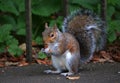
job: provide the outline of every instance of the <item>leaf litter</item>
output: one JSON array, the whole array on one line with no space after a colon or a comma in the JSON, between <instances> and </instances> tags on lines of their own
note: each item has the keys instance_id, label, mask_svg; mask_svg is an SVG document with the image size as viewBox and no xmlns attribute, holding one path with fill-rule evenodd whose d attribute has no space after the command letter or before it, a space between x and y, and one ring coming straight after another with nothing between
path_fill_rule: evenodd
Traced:
<instances>
[{"instance_id":1,"label":"leaf litter","mask_svg":"<svg viewBox=\"0 0 120 83\"><path fill-rule=\"evenodd\" d=\"M106 62L120 62L120 40L116 40L118 41L114 41L114 43L108 45L106 49L106 50L98 52L100 53L95 53L93 59L90 61L95 62L103 62L101 63Z\"/></svg>"},{"instance_id":2,"label":"leaf litter","mask_svg":"<svg viewBox=\"0 0 120 83\"><path fill-rule=\"evenodd\" d=\"M101 51L97 53L95 53L93 59L90 61L96 63L98 62L100 63L109 62L120 62L120 43L119 43L120 41L116 41L113 43L108 45L106 49L106 50ZM17 57L13 57L15 56L11 55L7 52L0 54L0 67L13 66L25 66L30 64L27 62L25 56L26 58L26 49L25 45L26 47L25 43L24 43L20 45L20 49L21 47L23 51L24 49L24 52L21 56ZM46 57L44 57L43 53L41 56L41 53L39 53L41 49L41 47L40 47L36 44L35 43L31 46L33 46L32 49L32 53L33 61L32 63L42 64L46 65L50 65L52 64L50 58ZM74 78L68 77L68 79L76 79L78 78ZM39 54L39 58L38 56ZM43 58L40 58L41 57Z\"/></svg>"}]
</instances>

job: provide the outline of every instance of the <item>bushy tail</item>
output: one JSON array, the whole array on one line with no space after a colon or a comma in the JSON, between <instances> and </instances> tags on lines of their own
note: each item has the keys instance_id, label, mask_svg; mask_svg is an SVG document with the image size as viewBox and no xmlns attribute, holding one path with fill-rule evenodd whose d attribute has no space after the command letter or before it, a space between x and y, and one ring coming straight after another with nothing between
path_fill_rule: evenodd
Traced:
<instances>
[{"instance_id":1,"label":"bushy tail","mask_svg":"<svg viewBox=\"0 0 120 83\"><path fill-rule=\"evenodd\" d=\"M101 19L91 11L87 10L78 10L72 13L72 14L65 18L62 26L62 30L63 32L67 32L75 36L78 41L80 45L80 49L81 59L82 62L88 61L92 58L93 54L95 51L99 51L103 49L105 45L106 41L106 28L103 21L101 21Z\"/></svg>"}]
</instances>

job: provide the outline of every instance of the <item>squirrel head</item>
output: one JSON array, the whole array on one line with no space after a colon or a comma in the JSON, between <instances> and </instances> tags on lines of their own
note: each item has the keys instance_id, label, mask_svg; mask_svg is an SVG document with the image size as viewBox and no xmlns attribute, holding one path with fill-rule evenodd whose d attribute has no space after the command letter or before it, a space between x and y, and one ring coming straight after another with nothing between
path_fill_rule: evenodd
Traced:
<instances>
[{"instance_id":1,"label":"squirrel head","mask_svg":"<svg viewBox=\"0 0 120 83\"><path fill-rule=\"evenodd\" d=\"M42 33L43 39L44 45L45 43L45 48L51 43L55 43L57 41L58 37L59 28L58 30L56 23L53 27L49 27L47 23L45 23L45 29Z\"/></svg>"}]
</instances>

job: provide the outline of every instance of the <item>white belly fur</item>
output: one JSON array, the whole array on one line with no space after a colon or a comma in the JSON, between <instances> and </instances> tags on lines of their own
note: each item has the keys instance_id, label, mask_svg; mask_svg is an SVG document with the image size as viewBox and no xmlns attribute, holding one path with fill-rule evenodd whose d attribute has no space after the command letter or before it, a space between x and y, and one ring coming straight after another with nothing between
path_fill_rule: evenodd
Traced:
<instances>
[{"instance_id":1,"label":"white belly fur","mask_svg":"<svg viewBox=\"0 0 120 83\"><path fill-rule=\"evenodd\" d=\"M62 70L67 69L69 68L68 64L68 60L69 62L72 57L72 54L68 51L70 50L66 51L63 55L55 56L53 54L52 59L52 63L54 67L58 70Z\"/></svg>"}]
</instances>

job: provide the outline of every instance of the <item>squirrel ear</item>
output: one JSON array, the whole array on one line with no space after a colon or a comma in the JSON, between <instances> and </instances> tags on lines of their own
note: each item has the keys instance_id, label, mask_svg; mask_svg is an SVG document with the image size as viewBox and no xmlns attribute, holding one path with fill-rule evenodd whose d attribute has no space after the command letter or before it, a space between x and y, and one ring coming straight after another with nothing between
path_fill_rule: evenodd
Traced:
<instances>
[{"instance_id":1,"label":"squirrel ear","mask_svg":"<svg viewBox=\"0 0 120 83\"><path fill-rule=\"evenodd\" d=\"M45 23L45 27L46 29L49 28L48 25L48 23Z\"/></svg>"},{"instance_id":2,"label":"squirrel ear","mask_svg":"<svg viewBox=\"0 0 120 83\"><path fill-rule=\"evenodd\" d=\"M56 30L59 28L57 28L57 24L56 23L53 27L55 31Z\"/></svg>"}]
</instances>

